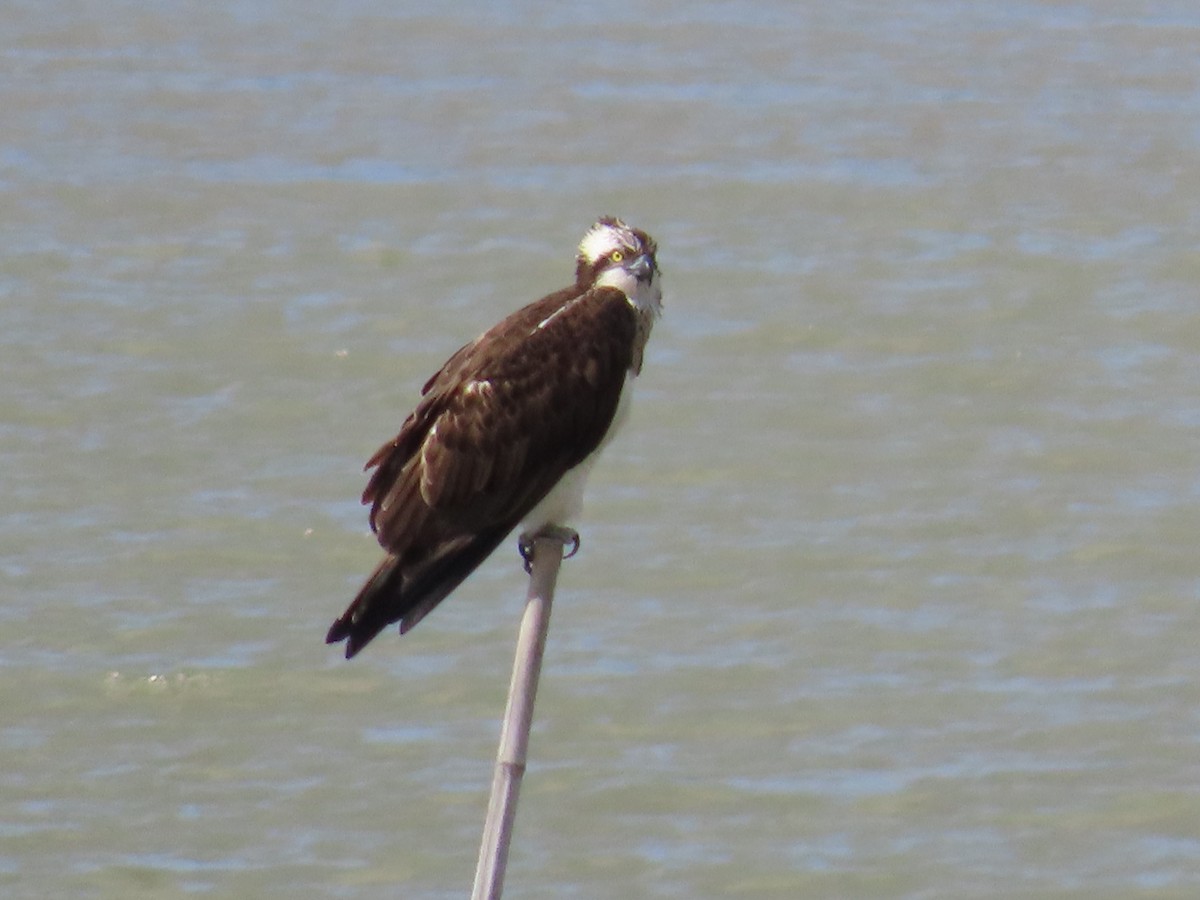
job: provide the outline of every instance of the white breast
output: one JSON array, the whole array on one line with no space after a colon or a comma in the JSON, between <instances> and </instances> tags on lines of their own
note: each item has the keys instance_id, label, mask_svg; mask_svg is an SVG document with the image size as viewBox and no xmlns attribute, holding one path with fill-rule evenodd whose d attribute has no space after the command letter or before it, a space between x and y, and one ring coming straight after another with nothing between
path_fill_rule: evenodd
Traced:
<instances>
[{"instance_id":1,"label":"white breast","mask_svg":"<svg viewBox=\"0 0 1200 900\"><path fill-rule=\"evenodd\" d=\"M558 483L547 495L522 521L521 528L522 533L533 533L547 525L569 526L582 512L583 495L588 475L601 453L627 419L630 411L635 375L629 371L625 380L611 426L597 448L578 465L565 473Z\"/></svg>"}]
</instances>

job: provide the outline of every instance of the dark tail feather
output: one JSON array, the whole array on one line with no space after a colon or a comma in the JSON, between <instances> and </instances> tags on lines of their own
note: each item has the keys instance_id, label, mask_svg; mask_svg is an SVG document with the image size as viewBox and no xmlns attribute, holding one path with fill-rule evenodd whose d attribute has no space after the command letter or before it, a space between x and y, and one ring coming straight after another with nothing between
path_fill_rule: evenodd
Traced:
<instances>
[{"instance_id":1,"label":"dark tail feather","mask_svg":"<svg viewBox=\"0 0 1200 900\"><path fill-rule=\"evenodd\" d=\"M400 621L400 634L406 633L447 596L491 554L511 528L507 526L487 530L472 536L453 539L436 548L430 556L415 566L404 566L399 556L390 554L381 562L343 614L329 629L325 641L330 644L346 640L345 657L352 658L388 625Z\"/></svg>"},{"instance_id":2,"label":"dark tail feather","mask_svg":"<svg viewBox=\"0 0 1200 900\"><path fill-rule=\"evenodd\" d=\"M402 597L403 574L399 558L389 554L375 570L343 614L331 626L325 638L327 645L348 639L345 651L346 659L351 658L392 622L403 616ZM398 615L392 617L392 610L399 608Z\"/></svg>"}]
</instances>

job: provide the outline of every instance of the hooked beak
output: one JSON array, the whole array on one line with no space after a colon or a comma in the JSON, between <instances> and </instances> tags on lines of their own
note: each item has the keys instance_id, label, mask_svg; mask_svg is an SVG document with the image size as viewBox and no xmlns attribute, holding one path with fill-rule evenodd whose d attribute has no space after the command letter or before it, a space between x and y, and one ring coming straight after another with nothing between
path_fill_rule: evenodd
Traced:
<instances>
[{"instance_id":1,"label":"hooked beak","mask_svg":"<svg viewBox=\"0 0 1200 900\"><path fill-rule=\"evenodd\" d=\"M640 282L649 282L653 277L655 269L653 257L649 254L641 254L633 260L626 266L626 270L631 274Z\"/></svg>"}]
</instances>

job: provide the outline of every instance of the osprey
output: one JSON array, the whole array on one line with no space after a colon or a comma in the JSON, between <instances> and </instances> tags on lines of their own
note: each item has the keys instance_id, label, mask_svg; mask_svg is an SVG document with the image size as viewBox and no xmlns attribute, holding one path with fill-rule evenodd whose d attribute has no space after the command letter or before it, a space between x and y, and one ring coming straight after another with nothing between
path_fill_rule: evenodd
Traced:
<instances>
[{"instance_id":1,"label":"osprey","mask_svg":"<svg viewBox=\"0 0 1200 900\"><path fill-rule=\"evenodd\" d=\"M346 640L345 657L351 658L388 625L399 621L401 635L412 628L484 561L518 524L522 525L520 549L528 561L534 537L549 533L579 543L567 523L580 512L585 479L599 454L627 415L633 380L641 371L644 346L662 305L655 243L646 233L606 216L590 228L578 246L574 284L523 307L454 353L422 389L420 401L395 438L382 446L365 465L373 471L361 500L371 505L370 524L387 554L325 638L328 644Z\"/></svg>"}]
</instances>

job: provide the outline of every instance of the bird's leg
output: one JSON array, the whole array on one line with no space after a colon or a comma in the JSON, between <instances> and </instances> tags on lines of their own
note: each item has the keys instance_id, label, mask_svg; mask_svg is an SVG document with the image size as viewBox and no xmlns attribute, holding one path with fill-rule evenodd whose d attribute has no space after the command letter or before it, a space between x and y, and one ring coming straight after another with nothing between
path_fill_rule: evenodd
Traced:
<instances>
[{"instance_id":1,"label":"bird's leg","mask_svg":"<svg viewBox=\"0 0 1200 900\"><path fill-rule=\"evenodd\" d=\"M518 548L521 556L524 561L524 567L527 573L531 572L534 552L534 544L537 538L541 537L557 539L565 546L570 545L568 550L563 555L564 560L573 557L579 550L581 543L579 533L570 527L548 524L533 533L522 533L519 538Z\"/></svg>"}]
</instances>

